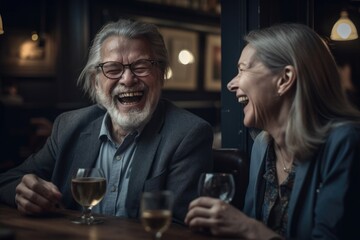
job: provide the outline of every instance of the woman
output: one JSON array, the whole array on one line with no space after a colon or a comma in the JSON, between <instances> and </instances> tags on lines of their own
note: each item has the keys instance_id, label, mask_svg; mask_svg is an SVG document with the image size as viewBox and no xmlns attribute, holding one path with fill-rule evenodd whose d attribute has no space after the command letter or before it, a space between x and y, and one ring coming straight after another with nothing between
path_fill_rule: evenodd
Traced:
<instances>
[{"instance_id":1,"label":"woman","mask_svg":"<svg viewBox=\"0 0 360 240\"><path fill-rule=\"evenodd\" d=\"M356 220L360 213L359 197L360 169L359 165L360 149L360 113L350 105L342 91L335 62L326 45L318 35L308 27L300 24L282 24L265 29L254 31L244 38L248 44L243 50L238 63L238 74L228 83L228 89L236 94L237 99L244 107L244 126L264 129L256 138L252 149L249 184L245 199L243 212L217 199L201 197L191 202L185 221L192 229L208 228L213 235L234 236L250 239L353 239L357 227Z\"/></svg>"}]
</instances>

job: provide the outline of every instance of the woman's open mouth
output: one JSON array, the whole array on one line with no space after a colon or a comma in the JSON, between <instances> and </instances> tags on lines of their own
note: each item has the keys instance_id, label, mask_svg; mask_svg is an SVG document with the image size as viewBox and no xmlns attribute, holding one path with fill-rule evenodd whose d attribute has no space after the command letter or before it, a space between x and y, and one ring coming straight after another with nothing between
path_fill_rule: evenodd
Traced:
<instances>
[{"instance_id":1,"label":"woman's open mouth","mask_svg":"<svg viewBox=\"0 0 360 240\"><path fill-rule=\"evenodd\" d=\"M250 99L246 96L241 96L238 98L238 102L241 103L244 107L248 104L249 100Z\"/></svg>"}]
</instances>

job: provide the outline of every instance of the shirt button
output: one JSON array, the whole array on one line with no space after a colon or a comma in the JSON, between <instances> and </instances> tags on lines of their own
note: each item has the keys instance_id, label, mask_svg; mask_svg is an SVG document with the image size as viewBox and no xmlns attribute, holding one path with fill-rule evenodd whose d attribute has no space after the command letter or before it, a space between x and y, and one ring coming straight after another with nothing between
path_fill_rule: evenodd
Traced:
<instances>
[{"instance_id":1,"label":"shirt button","mask_svg":"<svg viewBox=\"0 0 360 240\"><path fill-rule=\"evenodd\" d=\"M120 155L117 155L116 158L116 160L120 161L122 159Z\"/></svg>"},{"instance_id":2,"label":"shirt button","mask_svg":"<svg viewBox=\"0 0 360 240\"><path fill-rule=\"evenodd\" d=\"M111 191L112 192L116 192L117 187L116 186L112 186Z\"/></svg>"}]
</instances>

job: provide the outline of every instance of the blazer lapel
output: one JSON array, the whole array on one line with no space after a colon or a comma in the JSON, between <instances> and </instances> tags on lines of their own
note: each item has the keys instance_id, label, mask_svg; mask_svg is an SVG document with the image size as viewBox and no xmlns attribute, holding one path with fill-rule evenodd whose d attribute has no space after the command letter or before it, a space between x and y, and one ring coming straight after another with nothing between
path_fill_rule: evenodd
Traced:
<instances>
[{"instance_id":1,"label":"blazer lapel","mask_svg":"<svg viewBox=\"0 0 360 240\"><path fill-rule=\"evenodd\" d=\"M128 212L130 217L138 217L138 211L140 204L140 200L144 185L147 178L155 157L156 152L161 138L160 136L156 136L151 139L151 141L145 142L144 141L144 145L139 145L136 150L133 161L131 173L129 181L129 188L128 195L126 201L126 208L130 212Z\"/></svg>"},{"instance_id":2,"label":"blazer lapel","mask_svg":"<svg viewBox=\"0 0 360 240\"><path fill-rule=\"evenodd\" d=\"M262 207L262 200L263 202L261 190L263 181L263 169L265 161L266 154L268 147L268 142L265 132L261 132L257 137L253 146L254 146L251 155L251 160L250 177L251 177L248 188L247 192L250 196L245 197L249 201L248 205L249 209L245 210L253 216L258 218Z\"/></svg>"},{"instance_id":3,"label":"blazer lapel","mask_svg":"<svg viewBox=\"0 0 360 240\"><path fill-rule=\"evenodd\" d=\"M298 203L300 199L300 194L304 184L306 180L307 172L308 174L311 165L311 161L312 160L308 159L307 160L300 163L296 166L296 173L293 187L289 203L288 210L288 220L289 218L288 226L288 230L287 228L288 233L289 233L291 229L290 229L293 225L293 221L296 221L294 217L296 213L295 210Z\"/></svg>"},{"instance_id":4,"label":"blazer lapel","mask_svg":"<svg viewBox=\"0 0 360 240\"><path fill-rule=\"evenodd\" d=\"M75 141L77 145L75 148L74 155L73 159L68 171L69 175L67 179L67 186L72 186L71 185L71 176L77 168L88 168L94 165L97 158L100 147L100 142L99 138L98 138L102 121L102 117L98 117L95 121L91 123L87 129L80 134L79 138ZM72 196L70 187L69 187L64 190L63 198L68 200L65 201L70 203L71 208L77 208L79 205L75 201Z\"/></svg>"},{"instance_id":5,"label":"blazer lapel","mask_svg":"<svg viewBox=\"0 0 360 240\"><path fill-rule=\"evenodd\" d=\"M78 142L79 145L76 152L74 157L74 161L71 167L73 171L77 168L89 168L93 167L97 159L101 143L99 139L99 135L102 121L102 118L99 118L91 124L85 131L80 134Z\"/></svg>"},{"instance_id":6,"label":"blazer lapel","mask_svg":"<svg viewBox=\"0 0 360 240\"><path fill-rule=\"evenodd\" d=\"M162 138L159 132L163 124L164 120L164 106L160 101L158 109L154 113L153 117L144 129L139 138L138 141L132 164L129 182L129 184L126 202L126 208L128 212L129 216L134 218L138 216L138 211L140 204L141 195L143 191L144 185L154 161L155 156L161 139Z\"/></svg>"}]
</instances>

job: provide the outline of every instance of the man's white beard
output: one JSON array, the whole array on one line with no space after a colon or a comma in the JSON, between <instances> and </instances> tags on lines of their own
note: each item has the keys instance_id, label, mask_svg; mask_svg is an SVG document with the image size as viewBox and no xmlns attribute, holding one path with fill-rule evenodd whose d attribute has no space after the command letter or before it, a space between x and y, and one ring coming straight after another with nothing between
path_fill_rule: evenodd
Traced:
<instances>
[{"instance_id":1,"label":"man's white beard","mask_svg":"<svg viewBox=\"0 0 360 240\"><path fill-rule=\"evenodd\" d=\"M113 123L117 123L123 130L131 132L137 129L141 126L147 123L151 116L152 112L151 105L149 101L147 101L145 107L142 109L135 109L135 108L131 110L126 113L120 113L116 106L117 101L112 98L107 97L102 90L98 87L96 91L97 95L98 103L99 103L106 108L111 118Z\"/></svg>"}]
</instances>

